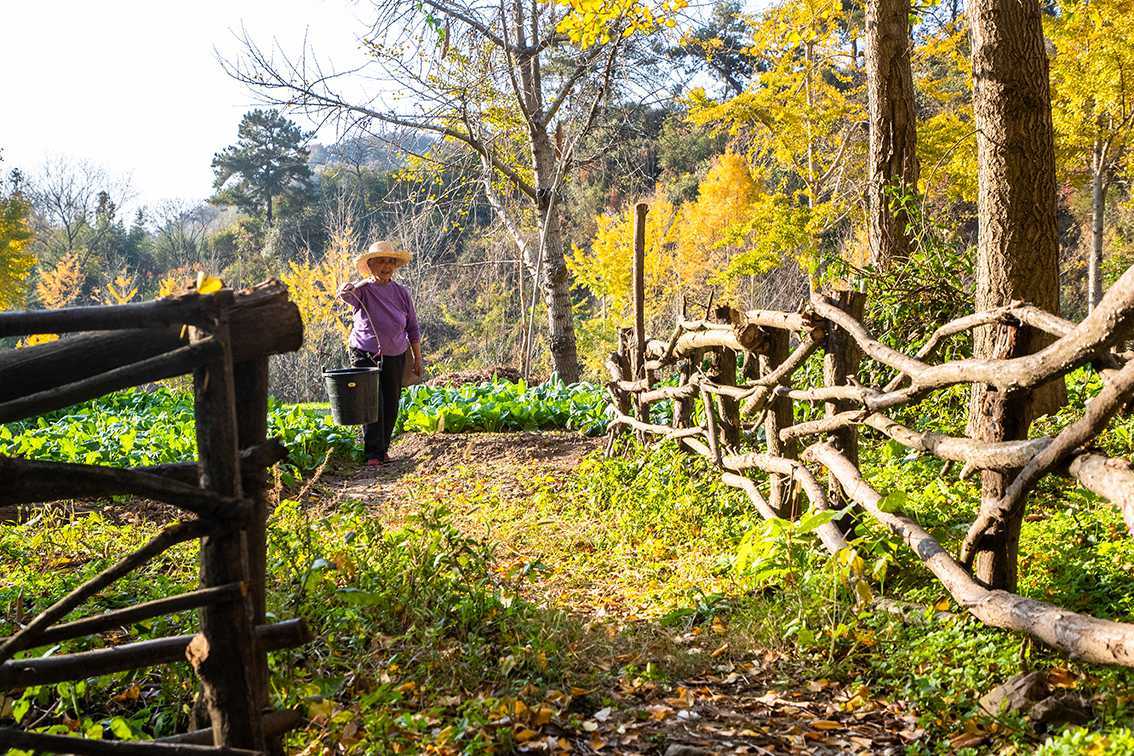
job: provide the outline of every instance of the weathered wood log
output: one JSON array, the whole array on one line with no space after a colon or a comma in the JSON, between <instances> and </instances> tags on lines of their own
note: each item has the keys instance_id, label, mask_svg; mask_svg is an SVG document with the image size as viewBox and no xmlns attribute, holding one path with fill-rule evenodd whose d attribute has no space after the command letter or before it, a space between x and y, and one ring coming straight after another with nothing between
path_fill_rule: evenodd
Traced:
<instances>
[{"instance_id":1,"label":"weathered wood log","mask_svg":"<svg viewBox=\"0 0 1134 756\"><path fill-rule=\"evenodd\" d=\"M1060 432L1055 438L1034 456L1014 478L1000 499L991 506L984 506L970 528L962 545L960 554L962 561L968 563L981 541L1004 527L1008 518L1024 509L1026 496L1037 481L1051 469L1100 433L1134 393L1134 360L1104 381L1103 389L1089 402L1083 416Z\"/></svg>"},{"instance_id":2,"label":"weathered wood log","mask_svg":"<svg viewBox=\"0 0 1134 756\"><path fill-rule=\"evenodd\" d=\"M755 351L759 349L762 343L762 337L758 328L753 327L749 332L732 330L710 330L684 333L678 339L674 352L677 357L686 357L698 350L714 348L726 348L738 351Z\"/></svg>"},{"instance_id":3,"label":"weathered wood log","mask_svg":"<svg viewBox=\"0 0 1134 756\"><path fill-rule=\"evenodd\" d=\"M725 455L720 463L725 469L738 473L755 468L770 474L774 473L785 476L791 481L798 482L810 502L811 508L816 511L824 511L829 509L829 501L826 494L811 472L800 461L759 453ZM821 540L833 554L841 549L849 546L843 533L833 521L820 526L816 531Z\"/></svg>"},{"instance_id":4,"label":"weathered wood log","mask_svg":"<svg viewBox=\"0 0 1134 756\"><path fill-rule=\"evenodd\" d=\"M303 713L297 709L285 709L271 711L264 715L262 727L266 737L273 738L291 730L301 725L304 719ZM175 743L207 745L212 743L212 731L208 727L181 734L159 738L154 741L160 743Z\"/></svg>"},{"instance_id":5,"label":"weathered wood log","mask_svg":"<svg viewBox=\"0 0 1134 756\"><path fill-rule=\"evenodd\" d=\"M199 516L220 519L243 519L252 510L249 502L222 496L176 480L142 471L102 466L17 459L0 456L0 479L5 487L0 490L0 506L52 501L63 499L101 497L122 494L141 496L173 505Z\"/></svg>"},{"instance_id":6,"label":"weathered wood log","mask_svg":"<svg viewBox=\"0 0 1134 756\"><path fill-rule=\"evenodd\" d=\"M870 358L910 376L912 383L907 392L889 392L882 394L868 405L872 409L882 409L907 399L910 394L919 395L934 389L967 382L992 386L1001 392L1032 388L1063 375L1105 351L1129 335L1134 319L1134 266L1109 289L1097 308L1071 331L1037 352L1011 359L987 359L973 358L948 362L940 365L930 365L901 353L871 337L858 320L844 313L830 301L819 295L812 296L812 305L819 314L843 328Z\"/></svg>"},{"instance_id":7,"label":"weathered wood log","mask_svg":"<svg viewBox=\"0 0 1134 756\"><path fill-rule=\"evenodd\" d=\"M779 516L778 512L770 506L759 491L758 487L754 481L742 475L724 471L721 475L721 479L726 485L743 490L763 518L772 519Z\"/></svg>"},{"instance_id":8,"label":"weathered wood log","mask_svg":"<svg viewBox=\"0 0 1134 756\"><path fill-rule=\"evenodd\" d=\"M705 427L708 444L712 460L715 464L720 465L722 455L721 444L716 417L716 410L712 396L703 385L699 385L703 406Z\"/></svg>"},{"instance_id":9,"label":"weathered wood log","mask_svg":"<svg viewBox=\"0 0 1134 756\"><path fill-rule=\"evenodd\" d=\"M15 728L0 728L0 748L12 749L16 748L27 749L41 753L91 754L97 756L107 755L140 756L259 756L259 751L244 749L180 743L163 743L156 741L121 741L99 740L68 736L26 732Z\"/></svg>"},{"instance_id":10,"label":"weathered wood log","mask_svg":"<svg viewBox=\"0 0 1134 756\"><path fill-rule=\"evenodd\" d=\"M899 443L912 449L929 453L942 459L962 462L976 469L1013 469L1022 467L1037 453L1050 443L1050 438L997 442L984 442L962 437L953 437L931 431L915 431L879 413L867 415L861 422L865 425L881 432Z\"/></svg>"},{"instance_id":11,"label":"weathered wood log","mask_svg":"<svg viewBox=\"0 0 1134 756\"><path fill-rule=\"evenodd\" d=\"M267 582L266 574L268 501L267 476L264 467L245 468L241 459L240 469L242 494L252 503L252 511L246 531L246 543L248 562L250 598L253 623L258 626L265 622ZM234 365L234 389L238 448L254 447L266 442L268 427L269 366L267 357ZM257 657L252 669L254 674L253 685L258 711L264 711L270 707L268 658L266 650L261 647L253 650ZM271 756L283 755L283 746L279 739L265 733L265 748Z\"/></svg>"},{"instance_id":12,"label":"weathered wood log","mask_svg":"<svg viewBox=\"0 0 1134 756\"><path fill-rule=\"evenodd\" d=\"M745 322L761 327L795 332L808 331L817 326L815 318L809 313L794 313L765 310L748 310L743 313Z\"/></svg>"},{"instance_id":13,"label":"weathered wood log","mask_svg":"<svg viewBox=\"0 0 1134 756\"><path fill-rule=\"evenodd\" d=\"M882 496L864 480L855 466L828 444L817 444L805 450L804 455L822 464L839 479L843 489L877 520L901 538L937 577L959 605L985 624L1024 633L1075 658L1097 663L1134 667L1134 625L1109 621L1075 613L1046 603L1024 598L1002 590L989 590L976 583L960 564L949 555L931 535L912 520L899 514L884 512L877 507Z\"/></svg>"},{"instance_id":14,"label":"weathered wood log","mask_svg":"<svg viewBox=\"0 0 1134 756\"><path fill-rule=\"evenodd\" d=\"M271 438L262 443L244 448L241 452L241 464L242 482L257 470L264 470L288 458L288 450L279 438ZM142 472L196 486L199 479L199 462L190 463L173 463L136 468L137 472Z\"/></svg>"},{"instance_id":15,"label":"weathered wood log","mask_svg":"<svg viewBox=\"0 0 1134 756\"><path fill-rule=\"evenodd\" d=\"M646 220L648 204L640 201L635 207L632 273L633 311L634 319L634 349L632 363L632 379L645 379L645 347L644 280ZM644 422L648 417L640 417Z\"/></svg>"},{"instance_id":16,"label":"weathered wood log","mask_svg":"<svg viewBox=\"0 0 1134 756\"><path fill-rule=\"evenodd\" d=\"M696 395L698 390L696 386L687 383L682 385L661 387L642 392L640 396L641 401L648 403L652 403L666 400L687 399Z\"/></svg>"},{"instance_id":17,"label":"weathered wood log","mask_svg":"<svg viewBox=\"0 0 1134 756\"><path fill-rule=\"evenodd\" d=\"M824 404L825 417L834 418L851 409L854 401L838 396L839 392L854 391L857 387L850 385L857 374L862 352L851 336L842 328L832 324L827 331L823 364L823 378L826 388L818 390L830 394ZM833 428L829 432L829 441L854 464L858 464L858 435L856 426L851 424ZM833 306L857 322L862 319L865 306L865 293L856 291L838 291L830 301ZM830 504L833 508L844 509L847 501L836 479L828 478L828 491ZM839 528L851 539L854 534L854 519L848 515L838 521Z\"/></svg>"},{"instance_id":18,"label":"weathered wood log","mask_svg":"<svg viewBox=\"0 0 1134 756\"><path fill-rule=\"evenodd\" d=\"M139 604L50 627L33 640L36 646L52 644L65 640L86 636L128 626L143 620L201 607L211 603L233 600L241 596L245 587L240 584L234 583L229 585L202 589Z\"/></svg>"},{"instance_id":19,"label":"weathered wood log","mask_svg":"<svg viewBox=\"0 0 1134 756\"><path fill-rule=\"evenodd\" d=\"M0 403L42 392L173 351L186 345L179 326L161 329L146 329L84 334L50 343L26 348L0 351ZM286 287L277 281L271 281L237 293L230 316L233 355L237 364L268 355L295 351L302 345L303 327L298 308L289 300Z\"/></svg>"},{"instance_id":20,"label":"weathered wood log","mask_svg":"<svg viewBox=\"0 0 1134 756\"><path fill-rule=\"evenodd\" d=\"M101 331L144 328L157 328L183 324L203 325L216 315L217 303L212 295L187 294L179 297L118 305L78 306L51 310L0 312L0 338L38 334L62 334L83 331Z\"/></svg>"},{"instance_id":21,"label":"weathered wood log","mask_svg":"<svg viewBox=\"0 0 1134 756\"><path fill-rule=\"evenodd\" d=\"M0 665L0 687L11 689L81 679L147 667L187 661L193 662L192 654L207 652L208 645L201 634L176 636L142 641L88 651L37 658L9 660ZM254 640L268 651L296 647L310 641L310 635L302 620L291 620L255 628Z\"/></svg>"},{"instance_id":22,"label":"weathered wood log","mask_svg":"<svg viewBox=\"0 0 1134 756\"><path fill-rule=\"evenodd\" d=\"M780 439L784 442L790 442L811 435L829 434L854 425L861 422L869 413L864 409L855 409L810 421L801 422L780 430Z\"/></svg>"},{"instance_id":23,"label":"weathered wood log","mask_svg":"<svg viewBox=\"0 0 1134 756\"><path fill-rule=\"evenodd\" d=\"M185 374L215 357L221 348L213 339L207 339L195 344L181 347L169 352L70 383L54 387L19 398L0 403L0 423L7 423L42 414L95 398L114 391Z\"/></svg>"},{"instance_id":24,"label":"weathered wood log","mask_svg":"<svg viewBox=\"0 0 1134 756\"><path fill-rule=\"evenodd\" d=\"M16 651L36 645L38 636L49 627L92 596L119 578L136 569L175 544L201 537L213 530L216 525L200 520L194 520L167 527L139 549L128 555L76 588L39 614L26 626L0 643L0 661L9 660Z\"/></svg>"},{"instance_id":25,"label":"weathered wood log","mask_svg":"<svg viewBox=\"0 0 1134 756\"><path fill-rule=\"evenodd\" d=\"M203 685L203 697L210 718L215 744L263 750L266 742L262 732L256 683L262 673L254 669L259 659L255 646L251 602L244 601L204 607L201 612L201 633L188 652L192 665ZM198 328L190 331L190 342L211 338L224 347L220 357L205 367L195 370L193 378L197 445L201 467L200 486L224 496L242 497L231 344L227 308L223 310L211 326L212 336ZM244 533L229 531L203 538L201 545L201 577L203 588L250 580Z\"/></svg>"},{"instance_id":26,"label":"weathered wood log","mask_svg":"<svg viewBox=\"0 0 1134 756\"><path fill-rule=\"evenodd\" d=\"M1088 452L1075 457L1068 467L1069 474L1085 488L1109 501L1119 509L1130 533L1134 536L1134 470L1128 460L1110 458L1101 454Z\"/></svg>"},{"instance_id":27,"label":"weathered wood log","mask_svg":"<svg viewBox=\"0 0 1134 756\"><path fill-rule=\"evenodd\" d=\"M716 394L719 408L719 428L721 437L730 448L736 448L740 445L741 428L738 397L727 394L728 389L743 391L737 387L737 362L740 351L725 348L714 350L711 356L709 376L710 381L724 390ZM726 306L716 308L713 319L718 323L734 328L739 342L749 344L749 350L745 352L745 362L757 359L753 351L766 349L766 339L764 333L758 326L751 324L731 325L734 310Z\"/></svg>"},{"instance_id":28,"label":"weathered wood log","mask_svg":"<svg viewBox=\"0 0 1134 756\"><path fill-rule=\"evenodd\" d=\"M761 390L754 390L751 396L743 401L741 405L741 415L747 415L754 411L763 409L765 402L774 388L785 383L789 380L792 375L822 343L820 338L807 338L802 341L785 360L778 364L767 374L760 377L755 383ZM820 335L826 332L820 331Z\"/></svg>"},{"instance_id":29,"label":"weathered wood log","mask_svg":"<svg viewBox=\"0 0 1134 756\"><path fill-rule=\"evenodd\" d=\"M668 426L644 422L628 415L616 414L611 420L611 425L625 425L640 432L660 436L662 440L686 438L689 434L685 431L696 430L698 435L706 433L703 428L692 429L684 428L675 429Z\"/></svg>"},{"instance_id":30,"label":"weathered wood log","mask_svg":"<svg viewBox=\"0 0 1134 756\"><path fill-rule=\"evenodd\" d=\"M791 425L793 420L793 410L790 398L776 396L770 403L764 424L767 452L772 456L795 459L798 452L795 442L782 442L779 436L780 429ZM789 334L782 330L774 330L769 333L767 354L759 356L758 378L775 380L776 371L788 360ZM780 473L769 473L769 505L782 517L793 520L799 513L794 510L791 484ZM817 343L808 339L805 344L810 343L813 347Z\"/></svg>"}]
</instances>

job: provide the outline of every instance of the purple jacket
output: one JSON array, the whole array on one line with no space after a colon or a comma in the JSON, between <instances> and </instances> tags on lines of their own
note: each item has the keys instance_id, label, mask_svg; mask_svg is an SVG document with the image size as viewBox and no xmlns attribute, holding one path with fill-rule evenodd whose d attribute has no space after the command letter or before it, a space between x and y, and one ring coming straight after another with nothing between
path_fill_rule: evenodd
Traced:
<instances>
[{"instance_id":1,"label":"purple jacket","mask_svg":"<svg viewBox=\"0 0 1134 756\"><path fill-rule=\"evenodd\" d=\"M395 281L385 284L369 281L354 288L353 293L346 296L346 301L353 307L353 323L349 339L350 347L373 353L395 356L405 353L411 344L421 341L415 308L408 289ZM370 324L360 308L358 300L363 303L377 333L373 331Z\"/></svg>"}]
</instances>

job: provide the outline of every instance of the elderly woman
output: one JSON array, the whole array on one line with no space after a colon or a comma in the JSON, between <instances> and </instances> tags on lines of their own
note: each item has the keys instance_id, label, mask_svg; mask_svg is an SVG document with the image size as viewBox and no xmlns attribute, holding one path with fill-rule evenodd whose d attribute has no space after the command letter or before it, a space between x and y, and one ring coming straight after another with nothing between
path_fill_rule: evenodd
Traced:
<instances>
[{"instance_id":1,"label":"elderly woman","mask_svg":"<svg viewBox=\"0 0 1134 756\"><path fill-rule=\"evenodd\" d=\"M411 254L384 240L376 242L354 260L356 267L365 280L355 283L346 283L339 290L338 297L353 308L353 321L349 342L355 367L371 367L380 365L379 392L380 416L377 422L364 425L364 448L368 467L389 463L388 449L397 418L404 374L411 372L418 377L422 372L420 337L415 308L409 290L392 279L395 270L408 262Z\"/></svg>"}]
</instances>

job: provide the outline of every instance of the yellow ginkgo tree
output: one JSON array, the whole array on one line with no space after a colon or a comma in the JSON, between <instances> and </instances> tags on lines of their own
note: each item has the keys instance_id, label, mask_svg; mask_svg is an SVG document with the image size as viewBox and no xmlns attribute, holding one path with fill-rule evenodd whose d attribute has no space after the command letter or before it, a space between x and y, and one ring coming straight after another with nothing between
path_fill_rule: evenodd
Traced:
<instances>
[{"instance_id":1,"label":"yellow ginkgo tree","mask_svg":"<svg viewBox=\"0 0 1134 756\"><path fill-rule=\"evenodd\" d=\"M9 309L22 305L25 299L28 277L35 263L35 259L28 247L33 235L28 222L28 205L18 194L6 197L0 196L0 310Z\"/></svg>"},{"instance_id":2,"label":"yellow ginkgo tree","mask_svg":"<svg viewBox=\"0 0 1134 756\"><path fill-rule=\"evenodd\" d=\"M54 267L39 270L35 290L38 301L46 309L55 309L65 307L75 302L82 292L82 287L85 277L80 266L80 253L72 252L63 256Z\"/></svg>"},{"instance_id":3,"label":"yellow ginkgo tree","mask_svg":"<svg viewBox=\"0 0 1134 756\"><path fill-rule=\"evenodd\" d=\"M864 161L863 125L865 118L861 89L843 33L845 14L839 0L782 0L752 19L752 46L745 52L753 58L760 73L743 93L722 101L711 100L698 88L688 95L689 117L694 123L728 133L737 149L743 149L752 167L762 175L758 190L770 196L753 198L753 204L764 208L764 221L793 226L789 229L765 228L768 237L791 242L793 248L776 251L796 258L808 268L819 262L819 240L854 209L862 171L853 169Z\"/></svg>"},{"instance_id":4,"label":"yellow ginkgo tree","mask_svg":"<svg viewBox=\"0 0 1134 756\"><path fill-rule=\"evenodd\" d=\"M1092 309L1102 299L1103 224L1108 190L1127 157L1130 141L1134 134L1134 17L1128 0L1059 0L1059 13L1047 20L1045 32L1056 50L1051 62L1052 113L1060 164L1067 176L1088 178L1091 192L1092 238L1088 264L1087 308Z\"/></svg>"}]
</instances>

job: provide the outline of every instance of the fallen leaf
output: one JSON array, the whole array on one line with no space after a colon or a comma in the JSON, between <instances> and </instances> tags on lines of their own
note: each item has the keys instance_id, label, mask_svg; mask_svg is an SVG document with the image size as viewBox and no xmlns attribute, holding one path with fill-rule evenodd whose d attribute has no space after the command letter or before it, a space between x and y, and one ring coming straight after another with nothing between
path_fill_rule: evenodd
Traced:
<instances>
[{"instance_id":1,"label":"fallen leaf","mask_svg":"<svg viewBox=\"0 0 1134 756\"><path fill-rule=\"evenodd\" d=\"M521 727L515 731L514 736L517 743L524 743L532 740L539 736L537 732L526 727Z\"/></svg>"},{"instance_id":2,"label":"fallen leaf","mask_svg":"<svg viewBox=\"0 0 1134 756\"><path fill-rule=\"evenodd\" d=\"M818 719L811 722L810 725L814 729L826 731L839 729L843 729L844 725L838 721Z\"/></svg>"}]
</instances>

